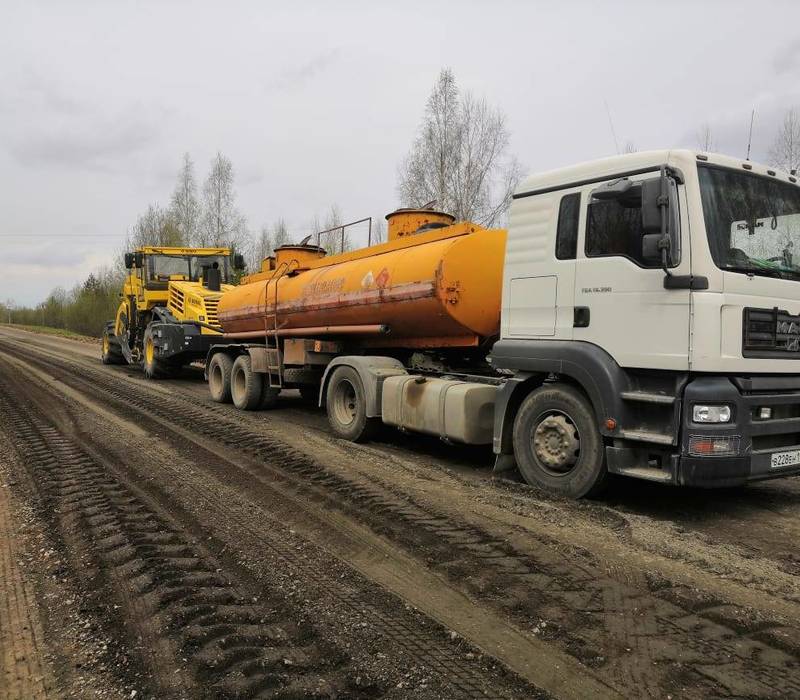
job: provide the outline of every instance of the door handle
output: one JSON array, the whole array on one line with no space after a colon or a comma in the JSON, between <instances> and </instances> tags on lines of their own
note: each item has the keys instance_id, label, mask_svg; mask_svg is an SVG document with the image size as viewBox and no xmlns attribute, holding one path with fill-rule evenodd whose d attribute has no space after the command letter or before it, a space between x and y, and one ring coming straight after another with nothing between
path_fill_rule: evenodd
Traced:
<instances>
[{"instance_id":1,"label":"door handle","mask_svg":"<svg viewBox=\"0 0 800 700\"><path fill-rule=\"evenodd\" d=\"M589 307L583 306L576 306L574 309L574 316L573 327L578 328L584 328L589 326L590 320L590 311Z\"/></svg>"}]
</instances>

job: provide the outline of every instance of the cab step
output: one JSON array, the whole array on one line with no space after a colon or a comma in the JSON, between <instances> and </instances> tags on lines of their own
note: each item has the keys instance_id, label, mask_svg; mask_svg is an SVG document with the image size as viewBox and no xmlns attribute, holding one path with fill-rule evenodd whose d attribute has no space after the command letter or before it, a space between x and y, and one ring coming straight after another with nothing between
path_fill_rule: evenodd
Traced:
<instances>
[{"instance_id":1,"label":"cab step","mask_svg":"<svg viewBox=\"0 0 800 700\"><path fill-rule=\"evenodd\" d=\"M623 400L636 402L658 404L667 405L671 405L675 403L676 397L672 395L663 394L651 392L635 391L625 391L620 394Z\"/></svg>"},{"instance_id":2,"label":"cab step","mask_svg":"<svg viewBox=\"0 0 800 700\"><path fill-rule=\"evenodd\" d=\"M650 467L628 467L619 469L616 473L625 476L662 483L668 483L673 482L673 475L661 469Z\"/></svg>"},{"instance_id":3,"label":"cab step","mask_svg":"<svg viewBox=\"0 0 800 700\"><path fill-rule=\"evenodd\" d=\"M648 431L626 430L620 430L615 436L623 439L648 443L653 443L663 445L671 445L675 442L672 435Z\"/></svg>"}]
</instances>

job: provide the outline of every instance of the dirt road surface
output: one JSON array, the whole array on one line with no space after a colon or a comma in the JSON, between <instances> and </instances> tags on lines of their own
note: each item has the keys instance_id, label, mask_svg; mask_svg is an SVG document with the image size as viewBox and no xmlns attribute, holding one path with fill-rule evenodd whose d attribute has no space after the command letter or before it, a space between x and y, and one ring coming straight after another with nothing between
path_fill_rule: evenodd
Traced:
<instances>
[{"instance_id":1,"label":"dirt road surface","mask_svg":"<svg viewBox=\"0 0 800 700\"><path fill-rule=\"evenodd\" d=\"M331 437L323 414L290 392L273 411L246 413L210 402L201 372L188 371L180 379L148 383L135 368L101 366L96 345L0 327L0 698L93 697L120 698L268 697L437 698L759 698L800 697L800 480L775 481L736 490L704 492L622 482L600 501L574 503L551 498L517 482L492 479L489 451L453 447L389 432L372 444L356 446Z\"/></svg>"}]
</instances>

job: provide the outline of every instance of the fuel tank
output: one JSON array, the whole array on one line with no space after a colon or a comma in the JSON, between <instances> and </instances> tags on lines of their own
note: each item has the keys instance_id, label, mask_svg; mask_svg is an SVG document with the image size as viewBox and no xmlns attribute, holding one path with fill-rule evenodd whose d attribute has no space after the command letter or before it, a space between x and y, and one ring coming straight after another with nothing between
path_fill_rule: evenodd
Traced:
<instances>
[{"instance_id":1,"label":"fuel tank","mask_svg":"<svg viewBox=\"0 0 800 700\"><path fill-rule=\"evenodd\" d=\"M219 320L225 334L232 337L261 337L268 330L290 338L294 333L311 337L347 335L349 344L377 347L438 348L475 346L499 333L502 275L506 236L505 229L486 229L472 223L452 223L452 216L433 212L414 232L407 229L412 217L420 218L420 210L400 210L389 215L391 240L384 244L328 257L318 246L287 246L278 249L263 271L243 279L242 284L223 293L219 306Z\"/></svg>"}]
</instances>

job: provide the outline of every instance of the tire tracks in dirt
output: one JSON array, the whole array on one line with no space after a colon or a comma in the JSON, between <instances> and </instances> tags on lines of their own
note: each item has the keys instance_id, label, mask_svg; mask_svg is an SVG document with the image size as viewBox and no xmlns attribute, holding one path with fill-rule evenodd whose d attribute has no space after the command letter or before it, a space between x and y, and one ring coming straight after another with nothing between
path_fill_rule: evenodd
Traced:
<instances>
[{"instance_id":1,"label":"tire tracks in dirt","mask_svg":"<svg viewBox=\"0 0 800 700\"><path fill-rule=\"evenodd\" d=\"M466 581L468 591L516 617L544 616L561 621L562 626L547 633L548 640L584 661L597 660L598 670L622 680L624 686L654 695L681 687L698 696L724 687L728 692L777 696L797 686L795 648L785 653L770 635L775 625L766 624L757 630L738 628L716 601L704 605L677 597L670 601L649 591L638 591L598 576L590 560L574 562L548 547L546 542L535 548L538 557L522 554L476 527L467 527L407 499L398 499L373 484L355 483L342 478L274 437L256 434L204 407L137 386L118 386L105 374L52 360L44 365L50 372L56 367L68 372L58 378L87 392L100 391L118 402L114 410L133 405L143 415L156 413L169 423L171 416L218 444L254 455L268 467L296 477L293 487L311 494L325 504L369 524L391 540L428 552L429 562L454 580ZM601 658L609 649L614 659Z\"/></svg>"}]
</instances>

